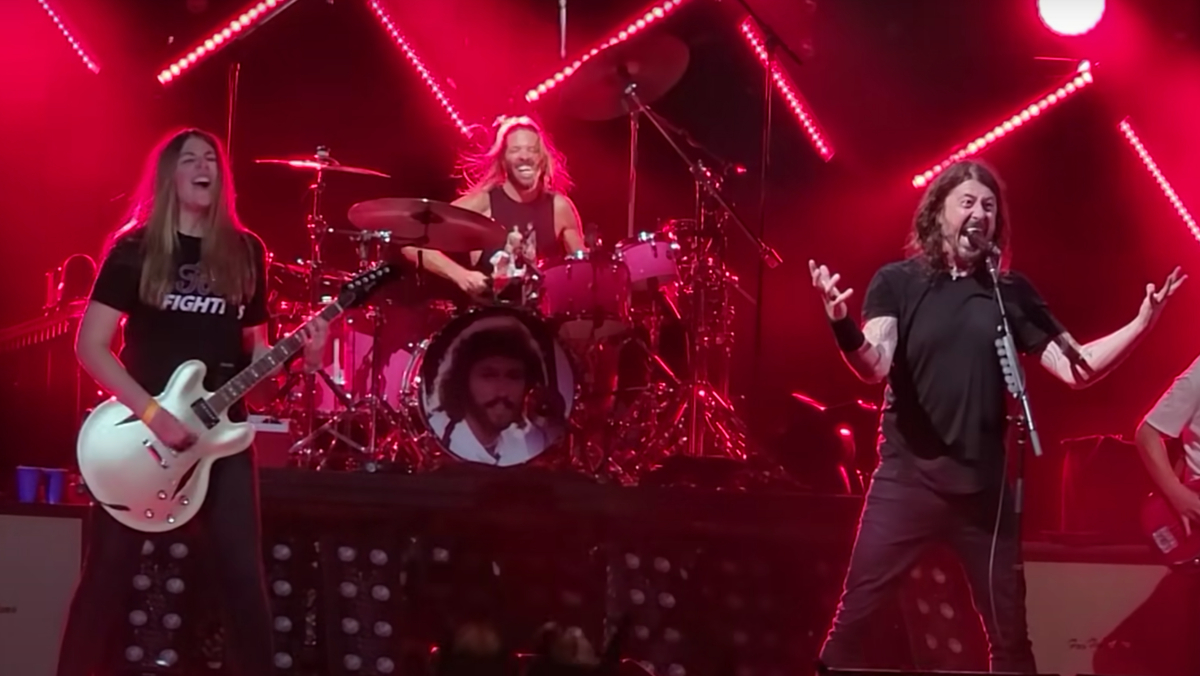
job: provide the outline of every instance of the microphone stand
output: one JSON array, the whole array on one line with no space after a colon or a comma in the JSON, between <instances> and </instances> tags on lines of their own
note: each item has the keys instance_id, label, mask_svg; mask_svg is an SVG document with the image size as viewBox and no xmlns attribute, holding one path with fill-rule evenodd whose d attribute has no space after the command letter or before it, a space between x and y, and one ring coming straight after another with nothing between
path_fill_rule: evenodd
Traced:
<instances>
[{"instance_id":1,"label":"microphone stand","mask_svg":"<svg viewBox=\"0 0 1200 676\"><path fill-rule=\"evenodd\" d=\"M774 269L782 263L782 259L776 250L765 243L762 239L755 235L723 197L713 178L713 174L700 163L695 161L684 151L658 118L657 114L641 101L636 92L637 87L635 83L629 83L625 89L625 95L632 105L631 112L641 113L650 121L660 134L687 165L700 192L705 193L715 201L755 248L760 258L768 268Z\"/></svg>"},{"instance_id":2,"label":"microphone stand","mask_svg":"<svg viewBox=\"0 0 1200 676\"><path fill-rule=\"evenodd\" d=\"M711 170L689 156L655 113L638 97L636 82L628 81L624 90L631 114L638 114L648 120L689 168L695 182L696 198L696 226L698 232L704 232L704 196L708 196L718 205L755 248L763 264L773 269L782 264L782 259L776 250L755 235L724 198ZM692 375L686 407L688 418L685 424L688 448L685 454L694 457L703 455L706 447L706 409L717 407L733 412L725 396L725 387L708 387L709 366L708 361L710 347L706 337L700 336L692 353ZM701 296L694 300L698 308L706 306L702 284Z\"/></svg>"},{"instance_id":3,"label":"microphone stand","mask_svg":"<svg viewBox=\"0 0 1200 676\"><path fill-rule=\"evenodd\" d=\"M1040 458L1043 454L1040 436L1034 423L1023 370L1018 355L1002 294L997 263L997 252L988 252L985 259L987 268L993 283L994 297L1000 313L1000 336L995 340L1006 383L1010 392L1020 403L1020 411L1012 418L1018 427L1018 447L1014 499L1015 517L1017 521L1017 532L1020 533L1023 514L1024 482L1025 465L1024 458L1024 446L1027 441L1035 456Z\"/></svg>"}]
</instances>

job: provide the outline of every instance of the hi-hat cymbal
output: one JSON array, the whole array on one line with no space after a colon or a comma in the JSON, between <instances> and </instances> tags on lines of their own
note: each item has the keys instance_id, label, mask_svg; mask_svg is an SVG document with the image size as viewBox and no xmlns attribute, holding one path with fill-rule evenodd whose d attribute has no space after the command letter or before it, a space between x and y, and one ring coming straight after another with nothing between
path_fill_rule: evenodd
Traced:
<instances>
[{"instance_id":1,"label":"hi-hat cymbal","mask_svg":"<svg viewBox=\"0 0 1200 676\"><path fill-rule=\"evenodd\" d=\"M689 48L679 39L666 34L642 35L608 49L584 63L562 84L563 104L569 114L579 119L593 121L612 119L630 114L624 90L631 81L636 85L636 94L643 103L648 104L666 94L683 76L689 63Z\"/></svg>"},{"instance_id":2,"label":"hi-hat cymbal","mask_svg":"<svg viewBox=\"0 0 1200 676\"><path fill-rule=\"evenodd\" d=\"M255 162L261 164L276 164L285 165L293 168L314 171L347 173L391 178L388 174L369 169L344 165L327 155L318 154L309 157L286 159L288 158L268 158L256 159Z\"/></svg>"},{"instance_id":3,"label":"hi-hat cymbal","mask_svg":"<svg viewBox=\"0 0 1200 676\"><path fill-rule=\"evenodd\" d=\"M507 233L502 226L486 216L447 203L421 198L384 198L354 204L349 211L348 219L361 230L389 232L393 244L418 246L448 252L465 252L498 248L505 244Z\"/></svg>"}]
</instances>

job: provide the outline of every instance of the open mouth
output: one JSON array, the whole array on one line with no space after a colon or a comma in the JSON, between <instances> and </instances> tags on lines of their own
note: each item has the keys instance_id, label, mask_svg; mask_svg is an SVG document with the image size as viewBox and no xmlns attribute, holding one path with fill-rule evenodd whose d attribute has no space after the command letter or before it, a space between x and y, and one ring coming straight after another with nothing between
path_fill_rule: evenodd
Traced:
<instances>
[{"instance_id":1,"label":"open mouth","mask_svg":"<svg viewBox=\"0 0 1200 676\"><path fill-rule=\"evenodd\" d=\"M534 176L536 170L533 166L527 165L521 165L516 168L516 173L520 176L524 178L530 178Z\"/></svg>"},{"instance_id":2,"label":"open mouth","mask_svg":"<svg viewBox=\"0 0 1200 676\"><path fill-rule=\"evenodd\" d=\"M197 177L193 179L192 184L198 187L205 188L210 187L212 183L212 179L209 177L205 177Z\"/></svg>"}]
</instances>

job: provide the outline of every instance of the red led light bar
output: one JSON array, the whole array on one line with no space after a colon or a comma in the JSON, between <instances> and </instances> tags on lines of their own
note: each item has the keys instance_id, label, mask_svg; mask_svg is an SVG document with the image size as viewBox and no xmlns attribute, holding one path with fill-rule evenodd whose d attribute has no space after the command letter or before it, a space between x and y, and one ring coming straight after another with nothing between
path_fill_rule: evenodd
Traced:
<instances>
[{"instance_id":1,"label":"red led light bar","mask_svg":"<svg viewBox=\"0 0 1200 676\"><path fill-rule=\"evenodd\" d=\"M61 18L48 3L46 0L37 0L38 3L44 10L68 42L73 50L79 57L85 66L92 72L96 74L100 73L100 67L92 57L85 51L80 43L67 28Z\"/></svg>"},{"instance_id":2,"label":"red led light bar","mask_svg":"<svg viewBox=\"0 0 1200 676\"><path fill-rule=\"evenodd\" d=\"M157 76L158 81L165 86L200 61L216 52L225 44L235 39L243 32L267 20L295 2L297 0L263 0L249 7L242 13L228 22L223 28L217 31L172 63L164 67Z\"/></svg>"},{"instance_id":3,"label":"red led light bar","mask_svg":"<svg viewBox=\"0 0 1200 676\"><path fill-rule=\"evenodd\" d=\"M994 128L961 147L944 160L923 173L913 177L912 185L918 189L925 186L944 170L956 162L978 154L986 148L1055 105L1076 93L1094 82L1090 62L1085 60L1080 62L1075 75L1061 86L1020 110L1007 119L998 124Z\"/></svg>"},{"instance_id":4,"label":"red led light bar","mask_svg":"<svg viewBox=\"0 0 1200 676\"><path fill-rule=\"evenodd\" d=\"M383 27L416 70L424 83L450 118L455 127L465 136L469 138L471 134L471 127L466 124L457 109L450 101L441 86L406 38L399 30L389 14L379 0L368 0L370 6Z\"/></svg>"},{"instance_id":5,"label":"red led light bar","mask_svg":"<svg viewBox=\"0 0 1200 676\"><path fill-rule=\"evenodd\" d=\"M1200 242L1200 228L1198 228L1195 220L1170 183L1166 178L1134 130L1127 117L1118 124L1120 130L1130 145L1137 154L1148 171L1158 184L1160 188L1195 238Z\"/></svg>"},{"instance_id":6,"label":"red led light bar","mask_svg":"<svg viewBox=\"0 0 1200 676\"><path fill-rule=\"evenodd\" d=\"M525 100L530 103L536 101L568 78L585 63L602 52L629 39L652 24L664 18L671 12L683 4L686 0L667 0L663 2L656 2L610 37L578 57L570 64L525 93Z\"/></svg>"},{"instance_id":7,"label":"red led light bar","mask_svg":"<svg viewBox=\"0 0 1200 676\"><path fill-rule=\"evenodd\" d=\"M740 27L742 33L758 57L764 68L770 67L770 75L775 87L787 104L822 159L827 162L833 158L834 150L807 103L783 67L776 61L770 59L763 36L759 32L752 18L748 17L742 23Z\"/></svg>"}]
</instances>

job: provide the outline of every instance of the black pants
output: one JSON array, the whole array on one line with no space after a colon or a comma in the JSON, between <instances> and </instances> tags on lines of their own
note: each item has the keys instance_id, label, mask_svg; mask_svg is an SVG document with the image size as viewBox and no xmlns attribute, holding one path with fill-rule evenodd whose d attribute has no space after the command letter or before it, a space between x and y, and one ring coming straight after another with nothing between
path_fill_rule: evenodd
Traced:
<instances>
[{"instance_id":1,"label":"black pants","mask_svg":"<svg viewBox=\"0 0 1200 676\"><path fill-rule=\"evenodd\" d=\"M941 494L913 480L876 478L867 494L841 600L821 654L821 663L831 668L867 668L869 646L862 642L868 619L919 558L928 544L942 540L957 551L972 592L975 607L982 617L990 646L991 670L1004 672L1035 673L1036 669L1026 625L1025 586L1019 534L1011 488L1005 491L993 576L989 579L991 547L999 495L993 491L970 495ZM993 587L995 596L995 614L992 609Z\"/></svg>"},{"instance_id":2,"label":"black pants","mask_svg":"<svg viewBox=\"0 0 1200 676\"><path fill-rule=\"evenodd\" d=\"M272 627L265 589L260 537L256 472L249 450L218 461L212 467L209 494L195 519L202 530L202 545L194 548L210 578L222 609L227 665L238 676L261 676L273 672ZM107 657L114 630L128 624L126 603L147 534L123 526L100 507L93 508L84 568L70 608L60 651L57 676L90 676L104 672L102 661Z\"/></svg>"}]
</instances>

